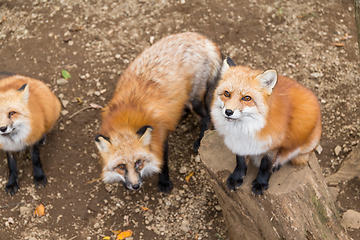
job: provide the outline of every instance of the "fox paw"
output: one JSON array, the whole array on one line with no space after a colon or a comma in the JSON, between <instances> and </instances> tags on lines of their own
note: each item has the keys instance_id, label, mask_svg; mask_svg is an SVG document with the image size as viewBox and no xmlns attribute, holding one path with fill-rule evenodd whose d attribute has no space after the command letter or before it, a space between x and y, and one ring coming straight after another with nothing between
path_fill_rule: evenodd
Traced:
<instances>
[{"instance_id":1,"label":"fox paw","mask_svg":"<svg viewBox=\"0 0 360 240\"><path fill-rule=\"evenodd\" d=\"M12 183L10 183L8 182L5 187L5 189L6 193L11 195L12 196L18 191L19 187L18 183L16 181Z\"/></svg>"},{"instance_id":2,"label":"fox paw","mask_svg":"<svg viewBox=\"0 0 360 240\"><path fill-rule=\"evenodd\" d=\"M159 180L158 187L160 191L161 192L165 193L169 193L172 189L173 188L172 183L170 180L161 182Z\"/></svg>"},{"instance_id":3,"label":"fox paw","mask_svg":"<svg viewBox=\"0 0 360 240\"><path fill-rule=\"evenodd\" d=\"M34 180L33 178L36 187L44 187L46 185L47 181L47 179L45 175L42 175L38 176L34 176Z\"/></svg>"},{"instance_id":4,"label":"fox paw","mask_svg":"<svg viewBox=\"0 0 360 240\"><path fill-rule=\"evenodd\" d=\"M269 186L268 182L262 183L258 183L257 179L255 179L252 183L252 191L255 196L262 195L263 193L263 191L267 190Z\"/></svg>"},{"instance_id":5,"label":"fox paw","mask_svg":"<svg viewBox=\"0 0 360 240\"><path fill-rule=\"evenodd\" d=\"M236 174L232 173L232 175L231 173L227 179L227 187L230 191L234 191L235 190L241 186L243 182L243 177L239 177L238 174Z\"/></svg>"}]
</instances>

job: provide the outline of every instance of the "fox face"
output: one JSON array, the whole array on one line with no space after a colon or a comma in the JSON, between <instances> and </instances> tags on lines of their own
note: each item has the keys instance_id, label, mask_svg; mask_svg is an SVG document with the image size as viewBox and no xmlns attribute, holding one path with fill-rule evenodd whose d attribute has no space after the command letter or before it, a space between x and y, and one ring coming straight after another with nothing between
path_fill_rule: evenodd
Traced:
<instances>
[{"instance_id":1,"label":"fox face","mask_svg":"<svg viewBox=\"0 0 360 240\"><path fill-rule=\"evenodd\" d=\"M160 171L161 164L150 150L151 134L153 128L150 126L144 126L136 133L129 131L125 131L111 135L109 138L100 135L94 139L101 155L103 163L102 178L105 183L122 182L128 189L135 190L139 189L143 183L142 178L146 176Z\"/></svg>"},{"instance_id":2,"label":"fox face","mask_svg":"<svg viewBox=\"0 0 360 240\"><path fill-rule=\"evenodd\" d=\"M23 150L26 146L25 140L30 133L31 129L30 124L30 114L28 106L29 94L29 88L27 84L24 84L20 89L16 90L11 89L4 92L0 93L0 144L3 150L8 151L18 151Z\"/></svg>"},{"instance_id":3,"label":"fox face","mask_svg":"<svg viewBox=\"0 0 360 240\"><path fill-rule=\"evenodd\" d=\"M221 74L221 80L214 94L214 100L212 108L212 116L216 118L215 122L222 123L222 125L229 125L229 127L235 127L235 125L242 129L242 132L249 134L258 131L264 127L268 110L267 99L271 92L277 81L277 75L275 70L269 70L262 73L260 72L251 72L245 67L229 67L236 65L228 57L224 62ZM241 71L237 71L237 68L241 68Z\"/></svg>"}]
</instances>

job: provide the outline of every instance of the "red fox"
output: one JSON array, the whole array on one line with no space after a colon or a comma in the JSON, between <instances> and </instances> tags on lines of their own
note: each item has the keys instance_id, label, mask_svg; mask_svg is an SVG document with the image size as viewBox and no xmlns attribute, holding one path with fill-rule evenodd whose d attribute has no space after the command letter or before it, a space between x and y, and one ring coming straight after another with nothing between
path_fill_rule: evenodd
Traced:
<instances>
[{"instance_id":1,"label":"red fox","mask_svg":"<svg viewBox=\"0 0 360 240\"><path fill-rule=\"evenodd\" d=\"M187 32L168 36L160 40L149 48L143 51L126 69L119 80L113 97L103 110L100 135L94 138L102 159L102 177L105 183L118 182L123 182L128 189L137 190L142 186L144 176L159 172L159 182L158 187L161 192L169 192L172 188L172 183L169 178L168 159L168 149L167 138L170 132L174 131L186 106L192 110L201 117L201 132L194 145L195 152L197 150L205 130L211 126L210 115L210 110L212 94L207 94L207 89L215 89L222 62L222 56L218 46L200 34Z\"/></svg>"},{"instance_id":2,"label":"red fox","mask_svg":"<svg viewBox=\"0 0 360 240\"><path fill-rule=\"evenodd\" d=\"M284 164L289 161L295 164L303 164L308 162L308 156L319 143L321 135L321 109L317 98L312 91L295 81L284 76L278 76L276 70L269 70L264 72L237 65L229 58L225 58L221 73L221 77L217 88L214 93L214 100L211 109L211 115L215 128L224 138L225 143L232 152L236 154L236 167L233 173L227 178L227 186L229 190L234 190L242 184L247 168L245 160L247 156L260 168L256 178L252 183L252 190L255 195L261 195L268 187L268 181L273 171L277 170Z\"/></svg>"},{"instance_id":3,"label":"red fox","mask_svg":"<svg viewBox=\"0 0 360 240\"><path fill-rule=\"evenodd\" d=\"M39 144L45 135L53 126L60 115L61 105L59 100L43 82L27 77L5 73L0 73L0 103L0 148L6 152L9 170L9 179L5 189L8 194L13 195L19 190L18 182L18 178L16 160L14 156L14 152L18 152L30 147L30 152L33 168L34 183L38 188L40 185L45 186L47 179L43 171L39 153Z\"/></svg>"}]
</instances>

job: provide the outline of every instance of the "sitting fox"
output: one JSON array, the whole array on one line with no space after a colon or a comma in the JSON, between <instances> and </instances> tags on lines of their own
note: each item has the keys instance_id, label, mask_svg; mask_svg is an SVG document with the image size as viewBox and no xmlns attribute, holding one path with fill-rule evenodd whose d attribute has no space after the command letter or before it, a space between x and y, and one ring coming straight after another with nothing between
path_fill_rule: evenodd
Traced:
<instances>
[{"instance_id":1,"label":"sitting fox","mask_svg":"<svg viewBox=\"0 0 360 240\"><path fill-rule=\"evenodd\" d=\"M60 115L61 105L59 100L43 82L30 78L18 75L14 75L6 73L0 73L0 148L6 152L9 171L9 179L5 189L8 194L13 195L19 190L18 179L17 166L14 153L24 150L29 146L33 169L34 182L36 186L45 186L47 179L43 171L39 153L39 143L43 139L45 134L52 128Z\"/></svg>"},{"instance_id":2,"label":"sitting fox","mask_svg":"<svg viewBox=\"0 0 360 240\"><path fill-rule=\"evenodd\" d=\"M303 164L308 162L309 155L318 144L321 136L321 115L320 106L317 98L312 91L295 81L283 76L278 76L276 70L269 70L264 72L241 66L236 66L230 58L225 58L221 73L221 79L214 95L214 99L211 111L211 116L217 131L224 136L225 143L232 152L236 154L236 167L233 173L227 178L227 186L230 190L234 190L242 184L247 168L244 158L249 157L259 169L257 177L252 183L252 190L255 195L261 195L268 187L268 181L273 171L289 161L295 164Z\"/></svg>"}]
</instances>

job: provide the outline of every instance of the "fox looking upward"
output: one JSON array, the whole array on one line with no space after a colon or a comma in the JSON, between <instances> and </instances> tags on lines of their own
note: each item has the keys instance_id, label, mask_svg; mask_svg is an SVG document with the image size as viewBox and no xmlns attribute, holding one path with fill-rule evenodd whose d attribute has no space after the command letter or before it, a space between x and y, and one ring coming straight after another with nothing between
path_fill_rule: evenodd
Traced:
<instances>
[{"instance_id":1,"label":"fox looking upward","mask_svg":"<svg viewBox=\"0 0 360 240\"><path fill-rule=\"evenodd\" d=\"M172 184L169 178L168 161L168 150L167 137L176 127L186 106L192 110L201 117L201 132L193 147L197 151L204 132L210 125L210 109L211 101L218 77L222 62L222 58L219 48L211 41L199 34L191 32L171 35L160 40L149 48L143 51L126 69L119 80L113 97L104 109L102 115L102 122L99 136L94 138L102 159L102 176L105 183L118 182L124 182L127 188L134 190L140 189L143 176L154 173L159 173L159 189L163 192L169 192L172 188Z\"/></svg>"},{"instance_id":2,"label":"fox looking upward","mask_svg":"<svg viewBox=\"0 0 360 240\"><path fill-rule=\"evenodd\" d=\"M19 187L18 182L17 167L14 152L18 152L30 147L30 152L33 168L34 182L36 186L46 185L47 179L43 171L39 153L39 144L43 139L45 134L50 131L60 114L61 106L60 102L47 86L42 82L38 80L22 76L5 73L0 73L0 148L6 152L7 156L9 171L9 179L5 188L6 192L11 195L15 194Z\"/></svg>"},{"instance_id":3,"label":"fox looking upward","mask_svg":"<svg viewBox=\"0 0 360 240\"><path fill-rule=\"evenodd\" d=\"M259 172L252 184L252 190L255 195L261 195L268 187L268 182L273 170L278 168L289 161L296 164L307 163L309 155L318 144L321 136L321 114L319 102L311 90L295 81L284 76L278 76L276 70L269 70L264 72L237 65L228 57L224 62L221 72L221 79L214 94L214 100L211 111L211 115L216 129L224 138L225 143L236 156L237 165L234 171L227 179L227 185L230 190L234 190L242 184L247 169L245 158L249 156L255 165L259 166Z\"/></svg>"}]
</instances>

